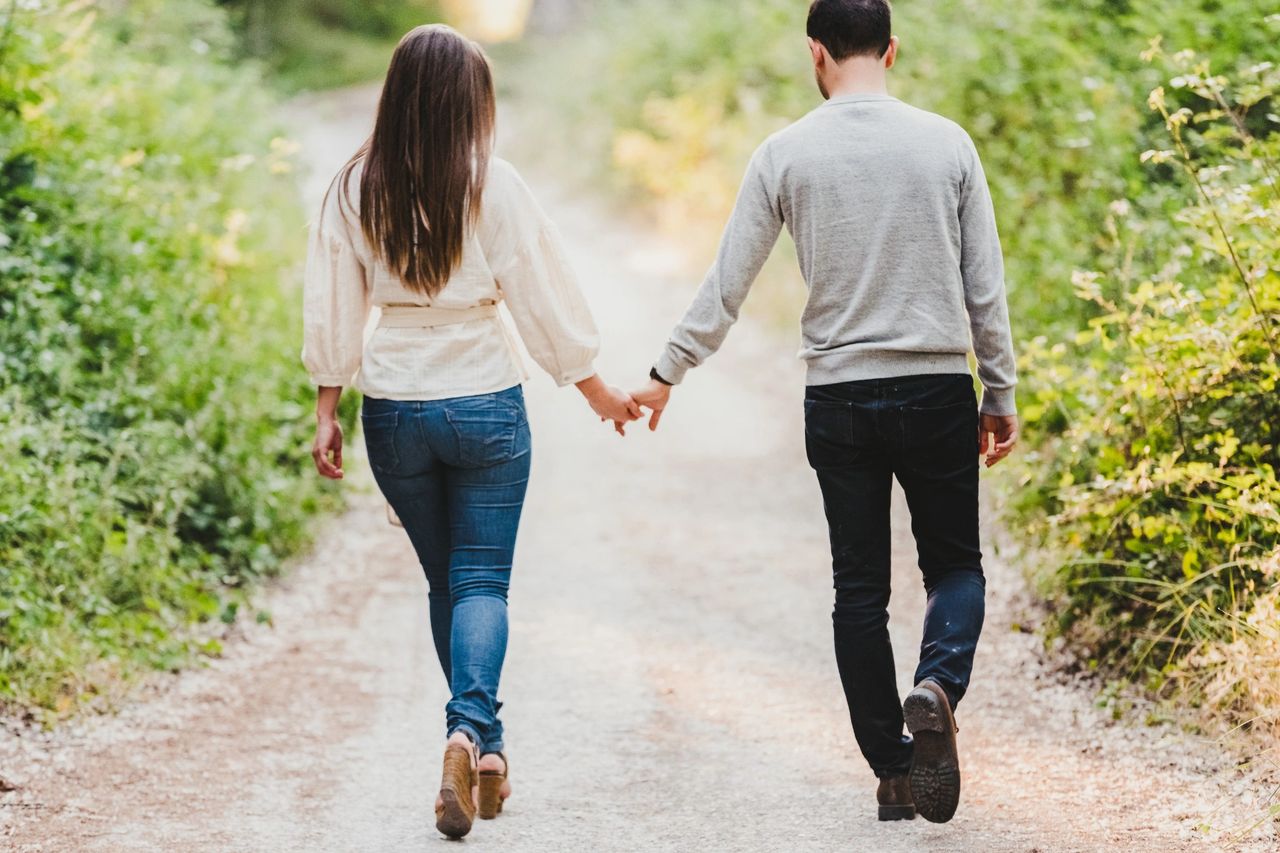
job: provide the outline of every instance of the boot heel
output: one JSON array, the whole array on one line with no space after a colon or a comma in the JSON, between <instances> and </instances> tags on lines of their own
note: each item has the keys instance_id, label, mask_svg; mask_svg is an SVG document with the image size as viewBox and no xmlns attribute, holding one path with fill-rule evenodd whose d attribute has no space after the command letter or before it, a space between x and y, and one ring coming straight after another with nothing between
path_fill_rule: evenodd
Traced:
<instances>
[{"instance_id":1,"label":"boot heel","mask_svg":"<svg viewBox=\"0 0 1280 853\"><path fill-rule=\"evenodd\" d=\"M883 821L912 820L915 818L916 812L914 805L908 804L906 805L880 805L878 808L878 820Z\"/></svg>"},{"instance_id":2,"label":"boot heel","mask_svg":"<svg viewBox=\"0 0 1280 853\"><path fill-rule=\"evenodd\" d=\"M479 806L478 813L480 818L488 820L494 819L502 812L503 804L501 793L505 780L502 775L488 772L481 772L479 779Z\"/></svg>"}]
</instances>

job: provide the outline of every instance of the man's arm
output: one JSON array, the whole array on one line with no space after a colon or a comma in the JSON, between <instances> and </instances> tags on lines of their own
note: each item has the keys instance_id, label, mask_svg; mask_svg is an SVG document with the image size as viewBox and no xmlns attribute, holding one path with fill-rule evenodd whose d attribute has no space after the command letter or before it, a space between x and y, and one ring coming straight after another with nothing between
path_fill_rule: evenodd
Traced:
<instances>
[{"instance_id":1,"label":"man's arm","mask_svg":"<svg viewBox=\"0 0 1280 853\"><path fill-rule=\"evenodd\" d=\"M964 139L968 163L960 195L959 218L961 233L961 268L966 307L969 318L972 342L978 365L978 375L983 387L982 414L998 416L1010 416L1016 413L1014 389L1016 384L1016 367L1006 299L1002 253L996 225L993 205L981 162L967 134Z\"/></svg>"},{"instance_id":2,"label":"man's arm","mask_svg":"<svg viewBox=\"0 0 1280 853\"><path fill-rule=\"evenodd\" d=\"M985 454L986 467L995 465L1012 451L1019 437L1015 398L1016 366L1006 300L1002 254L989 190L980 160L971 140L965 135L966 172L960 198L959 219L961 230L961 269L972 342L978 364L978 373L983 389L978 437L978 454Z\"/></svg>"},{"instance_id":3,"label":"man's arm","mask_svg":"<svg viewBox=\"0 0 1280 853\"><path fill-rule=\"evenodd\" d=\"M777 241L784 223L767 141L754 154L744 177L733 212L724 232L716 259L655 366L657 374L667 383L678 384L688 369L697 366L718 350L738 316L745 298Z\"/></svg>"}]
</instances>

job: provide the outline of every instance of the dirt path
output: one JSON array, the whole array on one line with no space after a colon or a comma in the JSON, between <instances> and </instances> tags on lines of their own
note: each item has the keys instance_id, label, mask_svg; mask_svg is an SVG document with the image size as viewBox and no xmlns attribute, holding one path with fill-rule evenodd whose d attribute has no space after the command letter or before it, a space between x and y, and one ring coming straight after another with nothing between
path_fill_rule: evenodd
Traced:
<instances>
[{"instance_id":1,"label":"dirt path","mask_svg":"<svg viewBox=\"0 0 1280 853\"><path fill-rule=\"evenodd\" d=\"M829 561L818 491L802 454L802 375L788 344L744 321L725 351L678 390L661 432L617 439L595 422L573 391L557 391L541 376L528 386L537 458L512 591L512 648L503 687L516 794L502 820L480 824L466 843L472 848L526 851L678 850L1003 851L1182 850L1224 846L1198 840L1197 823L1236 827L1255 809L1247 785L1215 750L1167 729L1115 726L1093 706L1090 692L1059 684L1037 664L1037 639L1015 631L1020 575L988 547L991 603L974 685L959 714L966 787L959 815L950 825L875 822L872 780L853 744L831 650ZM431 825L446 688L431 655L423 579L402 532L386 525L364 474L349 514L330 522L315 552L265 597L275 628L254 627L208 668L181 676L113 718L87 720L52 735L3 735L0 772L20 787L0 797L0 835L6 850L37 851L406 851L443 846ZM677 252L583 200L559 197L546 180L534 182L567 236L606 337L602 371L622 383L640 378L694 282ZM305 158L326 175L351 149L367 119L367 91L299 105ZM893 627L906 689L923 608L912 543L899 507Z\"/></svg>"}]
</instances>

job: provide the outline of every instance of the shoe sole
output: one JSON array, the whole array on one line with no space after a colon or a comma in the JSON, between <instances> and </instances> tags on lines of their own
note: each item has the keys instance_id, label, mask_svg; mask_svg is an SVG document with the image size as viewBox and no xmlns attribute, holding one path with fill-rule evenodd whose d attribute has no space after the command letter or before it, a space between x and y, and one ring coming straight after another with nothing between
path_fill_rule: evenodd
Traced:
<instances>
[{"instance_id":1,"label":"shoe sole","mask_svg":"<svg viewBox=\"0 0 1280 853\"><path fill-rule=\"evenodd\" d=\"M453 839L459 839L465 837L470 831L472 827L472 820L462 806L458 793L451 788L446 787L441 790L440 794L443 804L437 815L436 827L439 832Z\"/></svg>"},{"instance_id":2,"label":"shoe sole","mask_svg":"<svg viewBox=\"0 0 1280 853\"><path fill-rule=\"evenodd\" d=\"M961 784L959 763L952 715L945 702L927 688L917 688L910 693L904 702L903 711L905 723L914 740L912 765L908 776L915 811L930 822L943 823L952 819L958 807Z\"/></svg>"},{"instance_id":3,"label":"shoe sole","mask_svg":"<svg viewBox=\"0 0 1280 853\"><path fill-rule=\"evenodd\" d=\"M880 805L878 808L878 820L883 821L912 820L916 814L916 808L912 805Z\"/></svg>"}]
</instances>

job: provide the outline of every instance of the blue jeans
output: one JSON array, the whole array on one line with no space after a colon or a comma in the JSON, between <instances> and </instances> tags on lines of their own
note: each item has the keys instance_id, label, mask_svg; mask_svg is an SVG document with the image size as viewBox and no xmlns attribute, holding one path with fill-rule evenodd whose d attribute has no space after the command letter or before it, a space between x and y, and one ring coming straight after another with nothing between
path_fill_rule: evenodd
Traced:
<instances>
[{"instance_id":1,"label":"blue jeans","mask_svg":"<svg viewBox=\"0 0 1280 853\"><path fill-rule=\"evenodd\" d=\"M400 401L364 398L362 420L369 460L380 489L401 520L427 577L431 627L436 653L452 692L446 710L447 734L464 731L484 753L503 750L503 732L497 696L508 636L507 596L516 537L530 471L531 442L522 389L518 385L498 393L433 401Z\"/></svg>"},{"instance_id":2,"label":"blue jeans","mask_svg":"<svg viewBox=\"0 0 1280 853\"><path fill-rule=\"evenodd\" d=\"M833 620L836 657L857 743L873 771L880 777L903 775L909 770L913 745L904 732L888 625L892 549L890 511L892 479L896 476L906 496L927 597L923 636L915 682L930 678L945 690L954 708L966 691L983 622L985 583L981 565L978 508L977 402L970 376L946 374L867 380L808 387L805 401L807 454L819 480L830 533L835 589Z\"/></svg>"}]
</instances>

